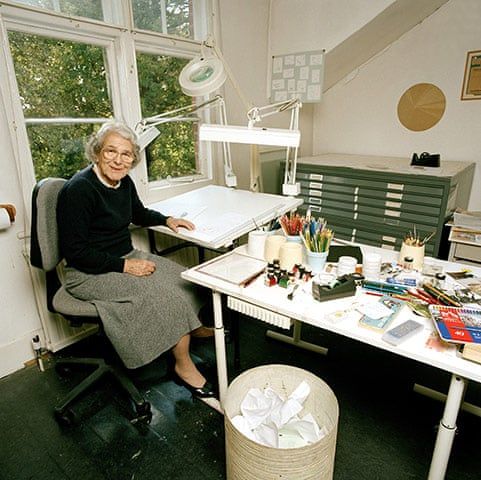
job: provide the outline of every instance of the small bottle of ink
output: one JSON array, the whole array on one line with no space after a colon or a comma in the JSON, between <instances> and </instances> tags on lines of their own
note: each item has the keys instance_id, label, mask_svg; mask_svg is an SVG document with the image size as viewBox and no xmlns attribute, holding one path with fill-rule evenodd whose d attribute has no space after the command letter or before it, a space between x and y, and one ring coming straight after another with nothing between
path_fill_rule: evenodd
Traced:
<instances>
[{"instance_id":1,"label":"small bottle of ink","mask_svg":"<svg viewBox=\"0 0 481 480\"><path fill-rule=\"evenodd\" d=\"M435 281L433 282L436 288L443 289L445 288L445 283L446 275L442 273L436 273L435 276Z\"/></svg>"},{"instance_id":2,"label":"small bottle of ink","mask_svg":"<svg viewBox=\"0 0 481 480\"><path fill-rule=\"evenodd\" d=\"M304 275L305 271L305 268L301 265L299 268L297 273L296 274L297 278L303 280Z\"/></svg>"},{"instance_id":3,"label":"small bottle of ink","mask_svg":"<svg viewBox=\"0 0 481 480\"><path fill-rule=\"evenodd\" d=\"M312 271L309 269L305 269L303 275L303 280L307 282L308 281L312 278Z\"/></svg>"},{"instance_id":4,"label":"small bottle of ink","mask_svg":"<svg viewBox=\"0 0 481 480\"><path fill-rule=\"evenodd\" d=\"M413 269L413 264L414 260L413 257L407 256L405 256L403 260L403 267L404 271L412 271Z\"/></svg>"},{"instance_id":5,"label":"small bottle of ink","mask_svg":"<svg viewBox=\"0 0 481 480\"><path fill-rule=\"evenodd\" d=\"M289 283L289 277L286 271L284 269L283 272L280 278L278 283L280 287L285 288L287 288Z\"/></svg>"},{"instance_id":6,"label":"small bottle of ink","mask_svg":"<svg viewBox=\"0 0 481 480\"><path fill-rule=\"evenodd\" d=\"M276 285L277 281L275 275L271 273L268 273L265 278L265 285L269 287Z\"/></svg>"}]
</instances>

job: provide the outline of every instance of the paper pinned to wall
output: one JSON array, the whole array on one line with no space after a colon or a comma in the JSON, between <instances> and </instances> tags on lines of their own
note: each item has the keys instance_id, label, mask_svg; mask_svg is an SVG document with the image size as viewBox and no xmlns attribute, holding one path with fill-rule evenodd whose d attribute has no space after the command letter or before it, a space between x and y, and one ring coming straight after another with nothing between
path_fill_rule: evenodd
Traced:
<instances>
[{"instance_id":1,"label":"paper pinned to wall","mask_svg":"<svg viewBox=\"0 0 481 480\"><path fill-rule=\"evenodd\" d=\"M324 50L316 50L296 53L292 54L278 55L272 57L272 64L270 90L270 100L273 102L279 102L294 98L298 98L304 103L316 103L321 101L324 73Z\"/></svg>"}]
</instances>

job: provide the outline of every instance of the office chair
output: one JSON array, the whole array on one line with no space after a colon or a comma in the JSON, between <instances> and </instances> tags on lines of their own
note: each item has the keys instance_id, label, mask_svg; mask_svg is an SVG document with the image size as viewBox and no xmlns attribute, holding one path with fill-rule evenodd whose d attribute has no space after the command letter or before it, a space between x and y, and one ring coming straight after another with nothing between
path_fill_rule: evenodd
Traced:
<instances>
[{"instance_id":1,"label":"office chair","mask_svg":"<svg viewBox=\"0 0 481 480\"><path fill-rule=\"evenodd\" d=\"M85 324L97 324L102 333L102 325L95 306L89 302L80 300L70 295L63 286L57 271L57 267L63 260L60 253L56 215L57 197L66 180L59 178L47 178L40 181L35 185L32 196L31 248L30 255L30 261L32 265L44 271L46 276L46 293L47 307L50 312L62 315L72 327L79 327ZM67 370L69 366L84 366L95 369L62 400L55 408L54 412L56 420L64 426L71 426L75 421L75 416L70 407L85 391L106 374L112 375L118 382L134 403L136 414L135 421L150 423L152 417L150 403L146 401L120 367L106 363L104 358L66 358L56 360L56 370L60 373Z\"/></svg>"}]
</instances>

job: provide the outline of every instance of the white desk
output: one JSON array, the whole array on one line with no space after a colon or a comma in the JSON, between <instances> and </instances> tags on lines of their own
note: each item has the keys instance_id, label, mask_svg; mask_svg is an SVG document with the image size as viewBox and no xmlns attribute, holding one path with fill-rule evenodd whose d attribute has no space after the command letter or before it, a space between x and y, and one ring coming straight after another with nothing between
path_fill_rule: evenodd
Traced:
<instances>
[{"instance_id":1,"label":"white desk","mask_svg":"<svg viewBox=\"0 0 481 480\"><path fill-rule=\"evenodd\" d=\"M245 311L252 311L257 318L279 315L278 320L282 323L284 319L291 318L359 341L393 353L440 369L452 374L451 381L443 415L440 423L428 479L433 480L440 480L444 478L456 429L456 419L463 400L464 393L469 379L481 383L481 365L459 358L453 350L446 352L438 352L425 346L426 340L434 329L430 319L415 319L424 323L424 331L396 347L382 341L379 333L358 326L357 320L344 320L338 323L333 323L326 319L326 315L333 312L350 308L356 302L376 302L378 298L358 292L356 296L322 303L314 300L310 294L303 292L296 293L293 300L288 300L286 290L279 287L266 287L261 278L244 288L201 273L194 268L183 272L182 277L189 281L210 288L213 292L217 370L219 383L220 403L224 400L228 383L225 345L221 303L221 295L225 293L230 301L245 306ZM397 252L365 246L361 246L364 254L369 251L376 251L382 254L385 261L397 259ZM445 267L445 271L457 271L466 266L440 261ZM403 312L396 318L394 326L414 314L405 307ZM476 273L481 275L481 269L477 269Z\"/></svg>"},{"instance_id":2,"label":"white desk","mask_svg":"<svg viewBox=\"0 0 481 480\"><path fill-rule=\"evenodd\" d=\"M182 216L182 213L197 226L193 232L181 228L178 233L172 232L169 228L160 226L149 228L194 243L199 246L214 249L231 246L238 238L259 226L263 225L296 208L302 204L302 199L229 188L221 186L210 185L147 206L152 209L157 210L165 215Z\"/></svg>"}]
</instances>

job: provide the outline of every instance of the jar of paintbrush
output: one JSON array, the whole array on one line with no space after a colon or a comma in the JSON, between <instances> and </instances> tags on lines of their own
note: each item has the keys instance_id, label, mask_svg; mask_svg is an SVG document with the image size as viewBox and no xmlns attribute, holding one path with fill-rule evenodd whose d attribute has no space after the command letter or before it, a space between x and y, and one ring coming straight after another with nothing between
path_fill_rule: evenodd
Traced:
<instances>
[{"instance_id":1,"label":"jar of paintbrush","mask_svg":"<svg viewBox=\"0 0 481 480\"><path fill-rule=\"evenodd\" d=\"M403 267L406 262L406 266L415 270L421 271L423 267L426 243L434 236L435 232L432 233L423 237L419 235L419 233L414 225L414 230L410 232L404 237L400 251L398 263Z\"/></svg>"}]
</instances>

